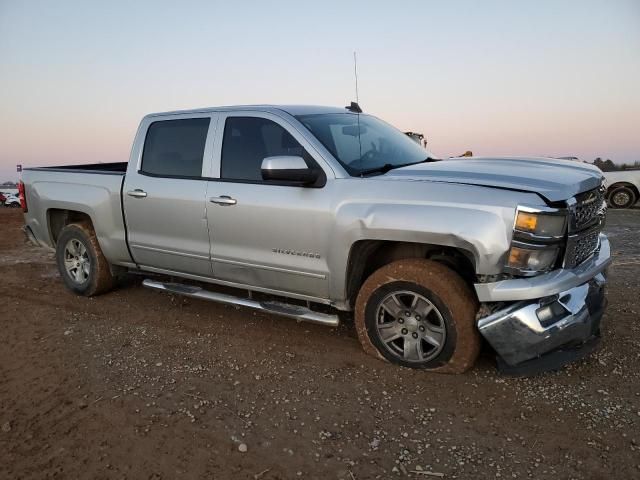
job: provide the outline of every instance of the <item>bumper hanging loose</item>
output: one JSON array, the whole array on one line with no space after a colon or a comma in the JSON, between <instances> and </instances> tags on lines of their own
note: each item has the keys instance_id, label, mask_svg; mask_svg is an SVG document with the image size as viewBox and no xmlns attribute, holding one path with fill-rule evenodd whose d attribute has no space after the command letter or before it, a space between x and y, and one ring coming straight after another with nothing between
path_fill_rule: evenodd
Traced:
<instances>
[{"instance_id":1,"label":"bumper hanging loose","mask_svg":"<svg viewBox=\"0 0 640 480\"><path fill-rule=\"evenodd\" d=\"M516 375L530 375L560 368L591 353L599 343L600 323L607 303L605 298L606 268L610 262L610 253L608 241L602 235L604 241L601 249L592 260L592 274L588 280L559 292L551 291L546 295L539 298L517 301L504 308L478 320L478 330L498 354L498 368L502 373ZM583 275L588 272L580 271Z\"/></svg>"}]
</instances>

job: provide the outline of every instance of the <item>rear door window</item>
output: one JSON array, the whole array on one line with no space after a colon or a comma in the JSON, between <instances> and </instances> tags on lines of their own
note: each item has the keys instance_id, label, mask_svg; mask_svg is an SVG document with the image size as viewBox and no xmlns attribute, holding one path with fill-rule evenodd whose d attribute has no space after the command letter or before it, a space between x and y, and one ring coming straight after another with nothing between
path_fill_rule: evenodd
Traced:
<instances>
[{"instance_id":1,"label":"rear door window","mask_svg":"<svg viewBox=\"0 0 640 480\"><path fill-rule=\"evenodd\" d=\"M210 118L194 118L190 119L168 120L153 122L148 129L143 150L141 172L156 176L171 177L201 177L205 145L210 122Z\"/></svg>"}]
</instances>

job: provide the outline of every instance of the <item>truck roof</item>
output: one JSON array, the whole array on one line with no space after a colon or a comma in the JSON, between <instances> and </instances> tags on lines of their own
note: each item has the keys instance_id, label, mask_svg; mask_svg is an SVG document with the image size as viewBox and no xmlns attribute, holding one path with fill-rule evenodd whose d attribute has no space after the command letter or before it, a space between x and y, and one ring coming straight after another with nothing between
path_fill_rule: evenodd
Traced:
<instances>
[{"instance_id":1,"label":"truck roof","mask_svg":"<svg viewBox=\"0 0 640 480\"><path fill-rule=\"evenodd\" d=\"M257 110L275 113L283 111L294 116L316 114L341 113L351 113L344 107L319 106L309 105L270 105L242 105L230 106L208 107L194 109L174 111L152 113L146 116L149 117L182 114L203 113L221 111L232 111Z\"/></svg>"}]
</instances>

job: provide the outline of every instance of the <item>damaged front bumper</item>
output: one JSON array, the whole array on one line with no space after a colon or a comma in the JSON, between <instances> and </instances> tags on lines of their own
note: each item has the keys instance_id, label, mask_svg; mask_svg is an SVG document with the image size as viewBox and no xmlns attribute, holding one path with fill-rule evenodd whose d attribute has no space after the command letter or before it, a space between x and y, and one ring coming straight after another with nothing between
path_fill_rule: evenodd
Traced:
<instances>
[{"instance_id":1,"label":"damaged front bumper","mask_svg":"<svg viewBox=\"0 0 640 480\"><path fill-rule=\"evenodd\" d=\"M478 329L498 355L498 367L503 373L526 375L557 369L590 353L596 347L599 337L600 322L606 306L605 290L606 278L606 267L611 263L609 243L605 235L601 235L600 247L593 257L573 270L563 270L529 279L504 280L493 285L493 291L498 292L501 297L516 295L524 289L523 282L532 282L531 288L538 294L536 298L530 298L531 292L508 306L478 320ZM549 281L547 289L543 288L545 275Z\"/></svg>"}]
</instances>

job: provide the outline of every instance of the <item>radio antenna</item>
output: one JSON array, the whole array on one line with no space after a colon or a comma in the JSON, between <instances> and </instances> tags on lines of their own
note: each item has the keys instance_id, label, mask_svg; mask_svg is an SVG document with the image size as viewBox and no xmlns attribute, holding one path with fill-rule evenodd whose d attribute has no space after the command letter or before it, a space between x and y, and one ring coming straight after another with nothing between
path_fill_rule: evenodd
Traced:
<instances>
[{"instance_id":1,"label":"radio antenna","mask_svg":"<svg viewBox=\"0 0 640 480\"><path fill-rule=\"evenodd\" d=\"M355 88L356 100L355 102L351 101L349 106L344 107L348 110L355 113L362 113L362 110L359 105L358 79L357 70L357 58L355 50L353 53L354 68Z\"/></svg>"},{"instance_id":2,"label":"radio antenna","mask_svg":"<svg viewBox=\"0 0 640 480\"><path fill-rule=\"evenodd\" d=\"M362 167L362 145L361 140L360 117L359 113L362 113L362 110L359 105L358 83L357 68L357 55L355 50L353 53L354 67L355 89L356 96L356 100L355 105L352 101L349 110L357 113L358 138L359 148L359 158L360 164ZM360 176L363 176L362 172Z\"/></svg>"},{"instance_id":3,"label":"radio antenna","mask_svg":"<svg viewBox=\"0 0 640 480\"><path fill-rule=\"evenodd\" d=\"M354 68L355 87L356 99L356 103L359 104L358 85L357 63L357 56L356 51L353 52Z\"/></svg>"}]
</instances>

